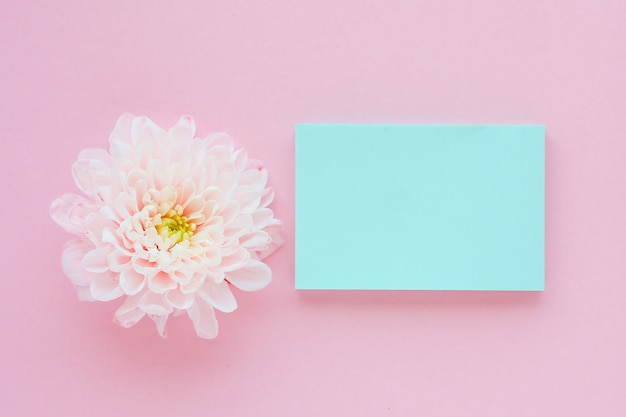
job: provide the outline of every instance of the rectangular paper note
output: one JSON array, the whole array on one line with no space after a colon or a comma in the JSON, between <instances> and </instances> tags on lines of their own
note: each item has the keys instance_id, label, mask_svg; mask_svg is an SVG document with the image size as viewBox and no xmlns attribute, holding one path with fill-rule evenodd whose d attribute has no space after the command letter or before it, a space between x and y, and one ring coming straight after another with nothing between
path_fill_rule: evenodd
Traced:
<instances>
[{"instance_id":1,"label":"rectangular paper note","mask_svg":"<svg viewBox=\"0 0 626 417\"><path fill-rule=\"evenodd\" d=\"M296 127L296 289L471 290L544 290L544 130L543 126L385 125L325 125L301 124Z\"/></svg>"}]
</instances>

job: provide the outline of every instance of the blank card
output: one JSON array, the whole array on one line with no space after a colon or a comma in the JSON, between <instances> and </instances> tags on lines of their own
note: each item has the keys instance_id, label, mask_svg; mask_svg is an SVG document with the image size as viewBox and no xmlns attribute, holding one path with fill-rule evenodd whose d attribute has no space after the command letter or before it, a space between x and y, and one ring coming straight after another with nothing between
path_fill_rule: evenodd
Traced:
<instances>
[{"instance_id":1,"label":"blank card","mask_svg":"<svg viewBox=\"0 0 626 417\"><path fill-rule=\"evenodd\" d=\"M296 289L449 290L544 290L544 130L542 126L410 125L329 125L299 124L296 131Z\"/></svg>"}]
</instances>

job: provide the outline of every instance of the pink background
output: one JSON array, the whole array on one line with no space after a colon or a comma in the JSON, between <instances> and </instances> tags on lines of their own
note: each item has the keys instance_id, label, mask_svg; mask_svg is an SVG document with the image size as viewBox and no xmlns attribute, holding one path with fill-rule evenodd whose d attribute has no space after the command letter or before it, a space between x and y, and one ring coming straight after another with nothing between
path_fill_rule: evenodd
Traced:
<instances>
[{"instance_id":1,"label":"pink background","mask_svg":"<svg viewBox=\"0 0 626 417\"><path fill-rule=\"evenodd\" d=\"M3 2L0 8L0 100L2 256L0 414L10 416L412 416L623 416L626 411L626 153L626 3L618 0L363 1L283 1L252 2L48 1ZM546 291L542 293L382 292L298 292L294 290L294 126L295 122L538 123L546 125ZM117 117L124 111L147 115L167 128L185 113L194 115L201 135L224 129L270 168L277 216L285 221L286 246L270 260L275 280L263 293L236 293L241 308L232 314L219 314L220 334L215 341L199 340L185 317L170 321L168 340L161 340L148 320L127 331L110 322L117 303L81 303L60 269L60 252L68 236L48 218L48 203L63 192L75 191L69 168L82 147L104 147Z\"/></svg>"}]
</instances>

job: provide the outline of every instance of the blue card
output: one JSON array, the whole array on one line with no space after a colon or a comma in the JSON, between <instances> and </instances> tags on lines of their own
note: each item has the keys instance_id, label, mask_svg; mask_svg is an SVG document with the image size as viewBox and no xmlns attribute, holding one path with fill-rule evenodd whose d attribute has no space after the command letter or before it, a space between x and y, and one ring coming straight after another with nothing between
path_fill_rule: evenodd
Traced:
<instances>
[{"instance_id":1,"label":"blue card","mask_svg":"<svg viewBox=\"0 0 626 417\"><path fill-rule=\"evenodd\" d=\"M296 129L296 289L448 290L519 290L536 291L544 289L544 130L543 126L465 125L331 125L299 124Z\"/></svg>"}]
</instances>

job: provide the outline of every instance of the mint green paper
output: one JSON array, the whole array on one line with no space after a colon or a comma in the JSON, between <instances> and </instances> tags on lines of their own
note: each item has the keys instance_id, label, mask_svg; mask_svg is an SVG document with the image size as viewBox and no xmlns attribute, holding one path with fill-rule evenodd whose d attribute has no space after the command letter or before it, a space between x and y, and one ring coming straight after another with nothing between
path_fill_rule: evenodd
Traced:
<instances>
[{"instance_id":1,"label":"mint green paper","mask_svg":"<svg viewBox=\"0 0 626 417\"><path fill-rule=\"evenodd\" d=\"M540 126L386 125L325 125L301 124L296 127L296 289L472 290L544 290L544 128Z\"/></svg>"}]
</instances>

